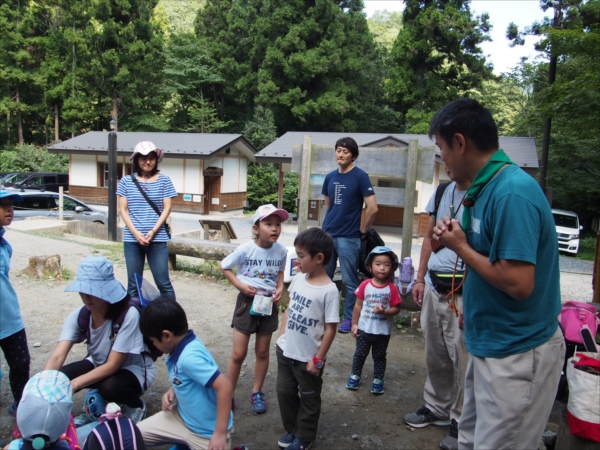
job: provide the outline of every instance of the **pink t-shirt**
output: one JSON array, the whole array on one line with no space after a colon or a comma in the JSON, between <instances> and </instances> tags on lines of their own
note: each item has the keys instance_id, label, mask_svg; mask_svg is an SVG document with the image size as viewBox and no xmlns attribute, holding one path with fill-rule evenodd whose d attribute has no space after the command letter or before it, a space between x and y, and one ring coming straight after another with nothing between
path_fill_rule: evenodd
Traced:
<instances>
[{"instance_id":1,"label":"pink t-shirt","mask_svg":"<svg viewBox=\"0 0 600 450\"><path fill-rule=\"evenodd\" d=\"M358 298L363 299L363 304L358 324L358 328L366 333L384 335L390 335L393 324L393 316L386 316L373 313L373 309L380 304L384 309L399 305L402 301L397 288L392 282L388 282L385 286L376 286L371 278L361 283L355 292Z\"/></svg>"}]
</instances>

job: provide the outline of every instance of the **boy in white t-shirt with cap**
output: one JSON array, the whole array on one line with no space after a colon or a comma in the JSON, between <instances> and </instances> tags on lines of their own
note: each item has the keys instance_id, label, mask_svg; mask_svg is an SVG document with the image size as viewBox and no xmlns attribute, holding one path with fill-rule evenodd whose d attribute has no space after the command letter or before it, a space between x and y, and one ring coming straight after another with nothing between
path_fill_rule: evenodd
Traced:
<instances>
[{"instance_id":1,"label":"boy in white t-shirt with cap","mask_svg":"<svg viewBox=\"0 0 600 450\"><path fill-rule=\"evenodd\" d=\"M231 325L233 329L233 347L227 369L227 377L231 382L235 391L241 368L247 354L250 335L256 334L255 354L256 358L254 383L251 395L252 412L256 414L265 413L267 408L262 389L269 365L269 352L272 333L278 329L278 309L276 303L280 300L283 290L284 273L287 256L287 249L277 241L281 233L281 223L289 218L289 214L283 209L278 209L271 203L259 207L253 217L253 232L255 237L250 241L241 245L221 262L220 266L224 275L239 291ZM271 311L257 312L259 303ZM237 275L233 273L233 267L237 267Z\"/></svg>"}]
</instances>

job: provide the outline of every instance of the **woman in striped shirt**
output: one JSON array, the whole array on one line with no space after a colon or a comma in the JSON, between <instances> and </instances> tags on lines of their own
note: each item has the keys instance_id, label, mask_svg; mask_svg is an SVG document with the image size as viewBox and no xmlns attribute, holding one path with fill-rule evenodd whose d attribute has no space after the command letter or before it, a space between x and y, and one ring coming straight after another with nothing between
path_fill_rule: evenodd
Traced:
<instances>
[{"instance_id":1,"label":"woman in striped shirt","mask_svg":"<svg viewBox=\"0 0 600 450\"><path fill-rule=\"evenodd\" d=\"M133 297L139 297L134 274L142 275L146 258L156 284L161 294L176 298L169 276L167 243L170 238L165 227L165 223L170 213L172 198L177 196L173 183L169 177L159 173L158 163L162 161L163 155L162 150L157 148L152 142L145 141L137 144L131 157L134 175L123 177L120 181L117 191L121 216L126 226L124 233L124 251L128 275L128 293ZM153 204L152 206L146 199L144 193Z\"/></svg>"}]
</instances>

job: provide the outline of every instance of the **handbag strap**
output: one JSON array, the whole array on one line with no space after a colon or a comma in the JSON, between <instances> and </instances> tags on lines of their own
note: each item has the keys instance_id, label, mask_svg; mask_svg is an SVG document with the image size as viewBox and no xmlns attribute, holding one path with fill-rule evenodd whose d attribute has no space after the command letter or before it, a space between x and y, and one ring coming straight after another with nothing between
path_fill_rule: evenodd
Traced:
<instances>
[{"instance_id":1,"label":"handbag strap","mask_svg":"<svg viewBox=\"0 0 600 450\"><path fill-rule=\"evenodd\" d=\"M131 178L131 179L147 202L154 210L160 218L161 214L161 213L157 206L151 200L147 195L145 191L142 188L135 176L132 173ZM165 226L165 230L166 228L166 222L160 227Z\"/></svg>"}]
</instances>

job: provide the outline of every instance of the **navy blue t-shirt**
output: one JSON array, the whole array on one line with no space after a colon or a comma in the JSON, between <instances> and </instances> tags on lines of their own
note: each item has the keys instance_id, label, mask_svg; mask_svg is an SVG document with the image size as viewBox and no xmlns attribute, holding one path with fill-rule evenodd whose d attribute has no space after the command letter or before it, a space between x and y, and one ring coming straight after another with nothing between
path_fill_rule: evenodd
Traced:
<instances>
[{"instance_id":1,"label":"navy blue t-shirt","mask_svg":"<svg viewBox=\"0 0 600 450\"><path fill-rule=\"evenodd\" d=\"M366 172L355 166L351 171L341 174L338 169L329 173L326 177L323 185L322 194L329 197L329 206L322 228L334 237L360 237L360 226L362 209L364 197L374 195L373 187Z\"/></svg>"}]
</instances>

